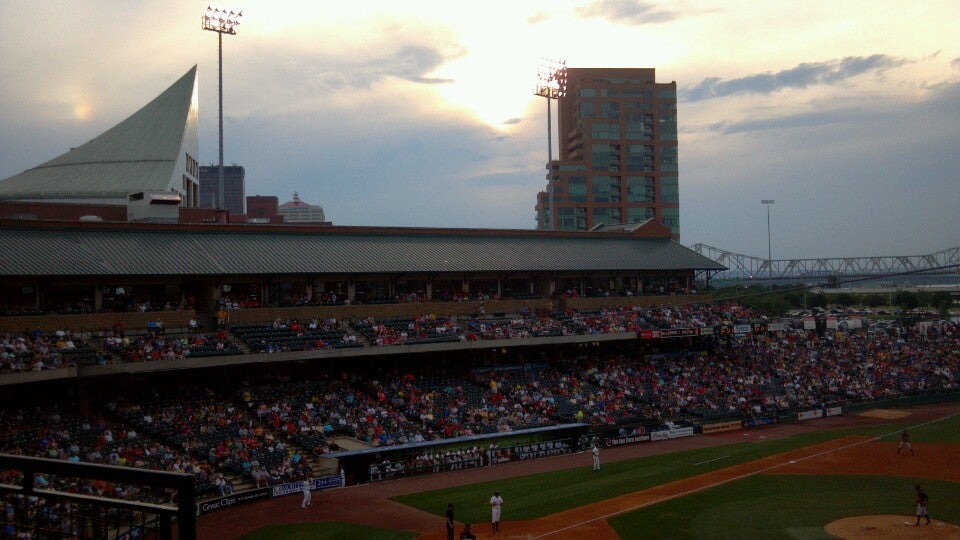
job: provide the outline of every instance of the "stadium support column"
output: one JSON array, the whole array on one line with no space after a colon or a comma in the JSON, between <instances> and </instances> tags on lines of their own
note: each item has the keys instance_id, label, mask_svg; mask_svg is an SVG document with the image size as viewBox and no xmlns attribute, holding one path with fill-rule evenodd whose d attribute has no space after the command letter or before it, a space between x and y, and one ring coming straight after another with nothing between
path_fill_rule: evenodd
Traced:
<instances>
[{"instance_id":1,"label":"stadium support column","mask_svg":"<svg viewBox=\"0 0 960 540\"><path fill-rule=\"evenodd\" d=\"M432 301L433 297L433 281L432 277L427 279L425 288L426 296L428 301Z\"/></svg>"},{"instance_id":2,"label":"stadium support column","mask_svg":"<svg viewBox=\"0 0 960 540\"><path fill-rule=\"evenodd\" d=\"M356 299L356 285L355 278L352 276L348 279L347 292L348 299L352 305L354 304Z\"/></svg>"}]
</instances>

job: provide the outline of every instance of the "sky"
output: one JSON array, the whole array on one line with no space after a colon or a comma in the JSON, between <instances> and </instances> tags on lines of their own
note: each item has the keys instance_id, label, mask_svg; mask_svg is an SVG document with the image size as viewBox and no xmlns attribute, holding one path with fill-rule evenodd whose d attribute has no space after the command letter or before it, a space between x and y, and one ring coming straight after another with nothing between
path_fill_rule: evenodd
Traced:
<instances>
[{"instance_id":1,"label":"sky","mask_svg":"<svg viewBox=\"0 0 960 540\"><path fill-rule=\"evenodd\" d=\"M360 3L239 0L223 6L244 11L236 36L223 36L225 163L245 166L247 195L276 195L285 203L297 192L303 201L323 206L328 220L343 225L533 229L536 194L546 187L547 135L546 101L532 95L539 64L564 59L570 67L655 67L658 82L678 83L681 244L701 243L762 258L768 254L767 209L760 199L772 199L769 237L773 258L918 255L960 246L960 1L711 1L553 0L467 2L371 0ZM0 179L18 174L93 138L139 109L196 64L200 70L200 163L217 162L217 35L200 29L207 3L173 0L154 2L0 0Z\"/></svg>"}]
</instances>

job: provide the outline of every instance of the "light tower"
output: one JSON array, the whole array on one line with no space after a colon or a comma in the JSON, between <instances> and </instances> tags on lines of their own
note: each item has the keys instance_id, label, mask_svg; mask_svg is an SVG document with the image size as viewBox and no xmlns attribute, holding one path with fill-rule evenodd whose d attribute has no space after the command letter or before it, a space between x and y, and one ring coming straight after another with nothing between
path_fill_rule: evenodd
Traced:
<instances>
[{"instance_id":1,"label":"light tower","mask_svg":"<svg viewBox=\"0 0 960 540\"><path fill-rule=\"evenodd\" d=\"M533 94L547 99L548 159L547 168L549 172L548 193L549 204L548 209L549 217L547 230L554 230L554 172L552 166L552 123L551 100L558 100L565 96L567 86L566 61L542 60L538 70L538 82Z\"/></svg>"},{"instance_id":2,"label":"light tower","mask_svg":"<svg viewBox=\"0 0 960 540\"><path fill-rule=\"evenodd\" d=\"M236 35L236 27L241 23L242 11L235 12L227 9L208 6L206 12L202 18L202 29L218 33L218 48L219 82L218 92L219 102L219 156L218 179L218 197L217 206L221 209L225 208L224 195L224 170L223 147L223 73L222 50L222 34Z\"/></svg>"}]
</instances>

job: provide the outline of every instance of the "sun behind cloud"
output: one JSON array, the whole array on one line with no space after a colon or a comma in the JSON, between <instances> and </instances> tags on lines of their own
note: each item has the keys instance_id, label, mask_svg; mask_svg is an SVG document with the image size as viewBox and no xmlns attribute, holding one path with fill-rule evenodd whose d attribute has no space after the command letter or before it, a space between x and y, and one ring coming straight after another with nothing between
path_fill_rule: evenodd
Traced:
<instances>
[{"instance_id":1,"label":"sun behind cloud","mask_svg":"<svg viewBox=\"0 0 960 540\"><path fill-rule=\"evenodd\" d=\"M81 121L85 121L91 118L93 111L92 106L88 103L80 101L74 104L73 108L72 115L75 120Z\"/></svg>"}]
</instances>

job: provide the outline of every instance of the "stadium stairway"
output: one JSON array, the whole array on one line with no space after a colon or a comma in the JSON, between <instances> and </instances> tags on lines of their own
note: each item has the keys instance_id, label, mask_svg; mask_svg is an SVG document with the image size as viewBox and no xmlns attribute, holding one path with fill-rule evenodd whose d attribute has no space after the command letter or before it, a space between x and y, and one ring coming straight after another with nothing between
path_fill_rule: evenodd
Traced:
<instances>
[{"instance_id":1,"label":"stadium stairway","mask_svg":"<svg viewBox=\"0 0 960 540\"><path fill-rule=\"evenodd\" d=\"M251 354L252 351L245 341L236 337L236 336L230 333L230 341L238 347L242 352L245 355Z\"/></svg>"}]
</instances>

